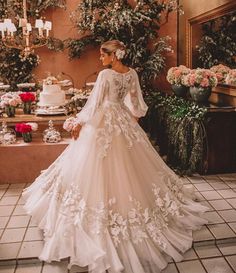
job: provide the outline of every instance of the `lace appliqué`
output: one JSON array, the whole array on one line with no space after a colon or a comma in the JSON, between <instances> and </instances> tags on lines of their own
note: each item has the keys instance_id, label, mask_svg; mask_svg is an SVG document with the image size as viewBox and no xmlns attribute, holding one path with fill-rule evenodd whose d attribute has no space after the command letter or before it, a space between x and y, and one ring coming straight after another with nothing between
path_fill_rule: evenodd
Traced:
<instances>
[{"instance_id":1,"label":"lace appliqu\u00e9","mask_svg":"<svg viewBox=\"0 0 236 273\"><path fill-rule=\"evenodd\" d=\"M181 217L181 204L172 193L168 193L162 194L160 189L153 183L154 202L152 207L148 208L143 208L140 202L134 198L130 196L129 199L131 206L126 215L122 215L116 208L116 201L115 197L111 198L106 205L102 202L98 203L97 206L91 206L87 204L82 195L78 186L71 185L69 189L64 192L61 189L58 195L61 201L60 212L67 217L68 221L64 231L64 236L69 236L74 233L73 225L81 227L91 236L96 236L104 234L108 228L115 246L118 247L122 240L130 240L134 243L137 244L146 239L151 239L164 250L166 244L162 237L163 229L167 228L169 221L176 217ZM54 196L53 191L58 192L57 188L53 187L54 189L48 188L48 194ZM50 237L52 233L48 230L46 235Z\"/></svg>"},{"instance_id":2,"label":"lace appliqu\u00e9","mask_svg":"<svg viewBox=\"0 0 236 273\"><path fill-rule=\"evenodd\" d=\"M97 142L99 146L99 154L102 158L106 156L112 142L113 137L118 135L123 134L126 140L128 149L132 148L133 144L135 141L144 143L146 147L150 146L148 138L145 133L139 126L132 118L130 114L121 105L114 105L110 104L112 105L108 105L104 111L104 126L98 129L97 134Z\"/></svg>"}]
</instances>

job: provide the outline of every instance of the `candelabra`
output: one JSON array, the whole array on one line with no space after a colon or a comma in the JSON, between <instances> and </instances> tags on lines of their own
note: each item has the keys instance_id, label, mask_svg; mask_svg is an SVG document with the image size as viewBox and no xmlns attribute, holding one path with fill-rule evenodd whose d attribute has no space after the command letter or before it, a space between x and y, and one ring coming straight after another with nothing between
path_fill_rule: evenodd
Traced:
<instances>
[{"instance_id":1,"label":"candelabra","mask_svg":"<svg viewBox=\"0 0 236 273\"><path fill-rule=\"evenodd\" d=\"M52 28L52 22L48 21L44 21L41 19L37 19L35 22L35 27L32 27L31 23L28 21L27 14L27 7L26 0L23 0L23 18L19 18L19 26L22 30L19 35L16 36L17 28L11 19L6 19L2 22L0 22L0 26L1 38L5 46L9 48L13 48L20 49L23 56L27 56L34 51L35 48L41 47L47 44L49 35L49 32ZM33 35L33 28L38 29L37 31L34 31L34 38Z\"/></svg>"}]
</instances>

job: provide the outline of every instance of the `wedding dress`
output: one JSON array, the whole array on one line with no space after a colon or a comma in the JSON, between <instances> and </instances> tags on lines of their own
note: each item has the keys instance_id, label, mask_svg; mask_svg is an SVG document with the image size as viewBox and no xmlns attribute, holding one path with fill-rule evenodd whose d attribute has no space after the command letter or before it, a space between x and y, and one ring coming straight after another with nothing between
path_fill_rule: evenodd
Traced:
<instances>
[{"instance_id":1,"label":"wedding dress","mask_svg":"<svg viewBox=\"0 0 236 273\"><path fill-rule=\"evenodd\" d=\"M192 200L191 191L183 186L182 182L175 174L163 161L151 144L148 138L133 116L140 117L145 115L147 108L142 96L137 73L132 69L125 73L119 73L111 69L104 69L99 75L92 92L85 106L77 116L77 122L83 125L78 140L71 140L70 144L48 169L44 170L34 182L22 192L26 200L25 209L44 232L45 243L39 258L47 262L56 261L70 256L70 266L78 265L78 272L84 272L84 268L93 273L152 273L157 273L167 266L166 258L169 254L175 261L181 261L183 252L190 248L192 243L192 231L201 227L207 221L200 216L207 208Z\"/></svg>"}]
</instances>

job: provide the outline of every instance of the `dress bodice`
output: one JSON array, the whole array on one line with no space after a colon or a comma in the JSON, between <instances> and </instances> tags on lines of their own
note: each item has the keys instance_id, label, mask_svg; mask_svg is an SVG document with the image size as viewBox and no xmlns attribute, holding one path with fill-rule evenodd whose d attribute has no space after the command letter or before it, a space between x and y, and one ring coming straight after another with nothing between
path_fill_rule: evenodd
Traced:
<instances>
[{"instance_id":1,"label":"dress bodice","mask_svg":"<svg viewBox=\"0 0 236 273\"><path fill-rule=\"evenodd\" d=\"M102 108L104 113L108 110L103 108L109 104L116 104L125 108L127 112L131 113L134 117L140 117L145 115L148 107L147 106L143 99L142 93L139 82L137 73L134 69L130 68L128 72L124 73L120 73L115 71L111 69L105 69L100 72L94 87L88 100L83 108L77 115L77 122L83 125L95 117L96 113L100 113L99 112Z\"/></svg>"},{"instance_id":2,"label":"dress bodice","mask_svg":"<svg viewBox=\"0 0 236 273\"><path fill-rule=\"evenodd\" d=\"M131 69L128 72L124 73L120 73L115 71L111 69L106 69L105 74L106 72L106 89L104 93L104 101L116 102L120 102L123 103L126 96L131 89L135 82L134 76Z\"/></svg>"}]
</instances>

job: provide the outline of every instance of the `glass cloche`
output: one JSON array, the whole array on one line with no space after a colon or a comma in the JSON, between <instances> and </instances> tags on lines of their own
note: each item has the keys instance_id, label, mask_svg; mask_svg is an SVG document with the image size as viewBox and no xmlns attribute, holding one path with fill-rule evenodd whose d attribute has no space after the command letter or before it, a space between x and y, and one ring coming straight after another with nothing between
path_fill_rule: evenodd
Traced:
<instances>
[{"instance_id":1,"label":"glass cloche","mask_svg":"<svg viewBox=\"0 0 236 273\"><path fill-rule=\"evenodd\" d=\"M16 142L16 134L14 130L10 128L8 128L6 122L2 122L2 126L0 128L0 144L4 145L8 145L12 144Z\"/></svg>"},{"instance_id":2,"label":"glass cloche","mask_svg":"<svg viewBox=\"0 0 236 273\"><path fill-rule=\"evenodd\" d=\"M49 128L44 131L43 134L43 141L49 143L56 143L61 141L61 137L60 132L55 129L53 123L51 119L49 122Z\"/></svg>"}]
</instances>

